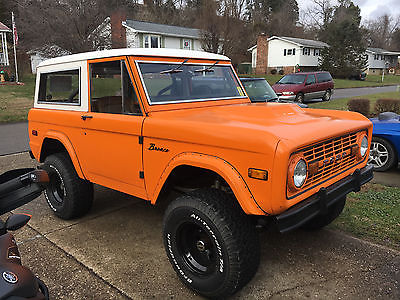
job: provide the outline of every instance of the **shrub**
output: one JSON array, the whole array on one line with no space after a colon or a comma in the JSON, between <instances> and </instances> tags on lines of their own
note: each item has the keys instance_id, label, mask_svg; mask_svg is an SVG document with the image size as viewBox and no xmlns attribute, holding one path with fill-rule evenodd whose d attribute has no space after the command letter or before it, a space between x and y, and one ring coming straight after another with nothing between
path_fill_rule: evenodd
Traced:
<instances>
[{"instance_id":1,"label":"shrub","mask_svg":"<svg viewBox=\"0 0 400 300\"><path fill-rule=\"evenodd\" d=\"M400 114L400 99L378 99L376 102L375 106L375 110L377 114L384 112L394 112L398 114Z\"/></svg>"},{"instance_id":2,"label":"shrub","mask_svg":"<svg viewBox=\"0 0 400 300\"><path fill-rule=\"evenodd\" d=\"M284 75L284 71L283 70L279 70L279 75Z\"/></svg>"},{"instance_id":3,"label":"shrub","mask_svg":"<svg viewBox=\"0 0 400 300\"><path fill-rule=\"evenodd\" d=\"M369 117L370 113L370 100L368 99L350 99L348 102L348 109L351 111L357 112L362 114L367 117Z\"/></svg>"},{"instance_id":4,"label":"shrub","mask_svg":"<svg viewBox=\"0 0 400 300\"><path fill-rule=\"evenodd\" d=\"M270 71L272 75L278 74L277 73L277 69L273 69Z\"/></svg>"}]
</instances>

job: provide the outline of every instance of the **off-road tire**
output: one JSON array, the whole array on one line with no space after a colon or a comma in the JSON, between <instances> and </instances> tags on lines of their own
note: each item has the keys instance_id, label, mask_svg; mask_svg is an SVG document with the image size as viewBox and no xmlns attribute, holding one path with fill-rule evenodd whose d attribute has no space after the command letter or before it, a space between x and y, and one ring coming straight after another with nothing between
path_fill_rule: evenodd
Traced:
<instances>
[{"instance_id":1,"label":"off-road tire","mask_svg":"<svg viewBox=\"0 0 400 300\"><path fill-rule=\"evenodd\" d=\"M326 226L331 223L340 215L344 208L346 200L346 196L343 197L343 198L339 200L329 208L325 214L320 214L315 217L303 225L302 226L303 229L308 230L318 230Z\"/></svg>"},{"instance_id":2,"label":"off-road tire","mask_svg":"<svg viewBox=\"0 0 400 300\"><path fill-rule=\"evenodd\" d=\"M235 199L222 191L214 189L201 189L179 197L170 203L165 213L163 224L163 239L168 258L179 277L186 285L201 295L212 298L224 298L235 293L250 281L256 272L259 264L259 246L258 235L250 218L243 212ZM201 259L196 260L196 257L214 259L205 269L197 268L193 261L202 261ZM202 253L198 246L201 240L205 246ZM194 234L187 232L187 228L193 228ZM196 235L201 236L198 241ZM192 262L188 255L191 254Z\"/></svg>"},{"instance_id":3,"label":"off-road tire","mask_svg":"<svg viewBox=\"0 0 400 300\"><path fill-rule=\"evenodd\" d=\"M303 93L301 92L300 92L296 95L295 100L295 101L300 103L304 103L305 99L305 97Z\"/></svg>"},{"instance_id":4,"label":"off-road tire","mask_svg":"<svg viewBox=\"0 0 400 300\"><path fill-rule=\"evenodd\" d=\"M379 166L375 163L376 164L372 163L370 164L374 166L374 171L383 172L388 170L392 168L396 165L397 165L397 158L396 152L392 144L385 139L375 136L373 136L371 145L369 162L369 164L371 160L371 156L373 156L374 155L375 147L378 147L377 151L378 150L382 150L387 153L387 158L384 163L380 166Z\"/></svg>"},{"instance_id":5,"label":"off-road tire","mask_svg":"<svg viewBox=\"0 0 400 300\"><path fill-rule=\"evenodd\" d=\"M329 90L326 90L322 98L323 101L329 101L331 98L332 94L331 90L327 89Z\"/></svg>"},{"instance_id":6,"label":"off-road tire","mask_svg":"<svg viewBox=\"0 0 400 300\"><path fill-rule=\"evenodd\" d=\"M49 173L50 181L49 186L44 190L45 197L49 206L57 217L66 220L79 217L87 213L91 208L93 201L93 184L85 180L79 178L68 155L64 153L59 153L48 156L41 167Z\"/></svg>"}]
</instances>

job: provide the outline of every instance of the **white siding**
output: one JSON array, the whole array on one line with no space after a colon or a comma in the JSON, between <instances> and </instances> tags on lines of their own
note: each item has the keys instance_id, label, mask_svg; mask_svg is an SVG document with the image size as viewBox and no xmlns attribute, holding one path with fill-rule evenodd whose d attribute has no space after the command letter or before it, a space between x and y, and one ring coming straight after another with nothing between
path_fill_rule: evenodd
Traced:
<instances>
[{"instance_id":1,"label":"white siding","mask_svg":"<svg viewBox=\"0 0 400 300\"><path fill-rule=\"evenodd\" d=\"M310 50L310 55L303 55L303 49L300 50L300 58L299 65L302 66L313 67L317 67L319 62L318 60L319 56L314 55L315 48L309 48ZM320 52L322 50L321 48Z\"/></svg>"},{"instance_id":2,"label":"white siding","mask_svg":"<svg viewBox=\"0 0 400 300\"><path fill-rule=\"evenodd\" d=\"M181 39L176 37L170 37L166 36L165 39L165 48L180 49L181 47Z\"/></svg>"},{"instance_id":3,"label":"white siding","mask_svg":"<svg viewBox=\"0 0 400 300\"><path fill-rule=\"evenodd\" d=\"M297 65L300 61L300 47L292 43L287 42L276 39L269 41L268 54L268 66L270 67L277 68ZM295 55L284 55L284 49L295 49Z\"/></svg>"},{"instance_id":4,"label":"white siding","mask_svg":"<svg viewBox=\"0 0 400 300\"><path fill-rule=\"evenodd\" d=\"M42 57L42 56L38 54L35 54L30 56L31 64L31 68L32 74L36 74L36 70L39 64L43 61L47 59L48 58Z\"/></svg>"},{"instance_id":5,"label":"white siding","mask_svg":"<svg viewBox=\"0 0 400 300\"><path fill-rule=\"evenodd\" d=\"M194 40L194 49L192 50L199 51L204 51L201 45L201 41L199 40Z\"/></svg>"}]
</instances>

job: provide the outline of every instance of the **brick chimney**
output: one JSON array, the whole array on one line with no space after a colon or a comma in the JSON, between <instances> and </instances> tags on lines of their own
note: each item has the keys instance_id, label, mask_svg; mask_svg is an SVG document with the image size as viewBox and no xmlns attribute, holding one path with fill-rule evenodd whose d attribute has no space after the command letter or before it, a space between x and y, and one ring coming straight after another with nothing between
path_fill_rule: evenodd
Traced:
<instances>
[{"instance_id":1,"label":"brick chimney","mask_svg":"<svg viewBox=\"0 0 400 300\"><path fill-rule=\"evenodd\" d=\"M257 48L256 69L256 74L267 74L268 62L268 40L267 42L268 36L264 33L263 33L258 36L257 43Z\"/></svg>"},{"instance_id":2,"label":"brick chimney","mask_svg":"<svg viewBox=\"0 0 400 300\"><path fill-rule=\"evenodd\" d=\"M127 47L126 40L126 29L122 24L123 20L125 23L126 19L126 13L121 10L117 10L112 13L110 18L111 26L111 36L112 48L114 49L121 48L125 48Z\"/></svg>"}]
</instances>

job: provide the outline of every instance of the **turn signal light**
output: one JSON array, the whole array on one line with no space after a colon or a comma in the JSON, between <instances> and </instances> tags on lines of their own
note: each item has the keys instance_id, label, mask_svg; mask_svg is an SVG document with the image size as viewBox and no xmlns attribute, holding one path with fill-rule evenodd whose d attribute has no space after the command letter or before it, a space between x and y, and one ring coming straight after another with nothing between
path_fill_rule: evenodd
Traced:
<instances>
[{"instance_id":1,"label":"turn signal light","mask_svg":"<svg viewBox=\"0 0 400 300\"><path fill-rule=\"evenodd\" d=\"M268 171L264 170L257 169L251 168L249 168L248 171L248 175L250 178L262 180L268 180Z\"/></svg>"}]
</instances>

